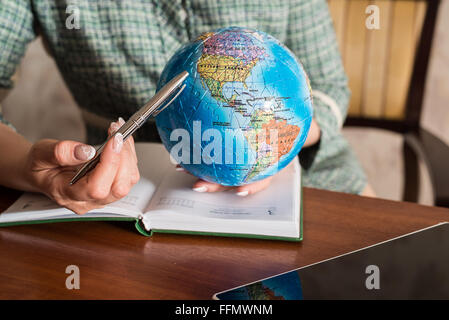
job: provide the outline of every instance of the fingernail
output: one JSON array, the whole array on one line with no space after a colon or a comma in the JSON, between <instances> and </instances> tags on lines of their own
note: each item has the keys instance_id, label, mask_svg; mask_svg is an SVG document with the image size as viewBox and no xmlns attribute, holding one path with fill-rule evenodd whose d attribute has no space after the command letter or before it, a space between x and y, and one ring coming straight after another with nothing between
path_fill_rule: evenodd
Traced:
<instances>
[{"instance_id":1,"label":"fingernail","mask_svg":"<svg viewBox=\"0 0 449 320\"><path fill-rule=\"evenodd\" d=\"M186 170L182 167L176 167L176 171L180 172L184 172Z\"/></svg>"},{"instance_id":2,"label":"fingernail","mask_svg":"<svg viewBox=\"0 0 449 320\"><path fill-rule=\"evenodd\" d=\"M111 122L110 126L111 132L111 134L116 132L120 127L117 122Z\"/></svg>"},{"instance_id":3,"label":"fingernail","mask_svg":"<svg viewBox=\"0 0 449 320\"><path fill-rule=\"evenodd\" d=\"M121 117L119 117L118 119L118 123L121 127L124 123L125 125L125 122L123 118Z\"/></svg>"},{"instance_id":4,"label":"fingernail","mask_svg":"<svg viewBox=\"0 0 449 320\"><path fill-rule=\"evenodd\" d=\"M74 152L75 158L79 160L86 161L92 159L95 155L96 151L95 148L89 145L85 145L79 144L81 145L76 146Z\"/></svg>"},{"instance_id":5,"label":"fingernail","mask_svg":"<svg viewBox=\"0 0 449 320\"><path fill-rule=\"evenodd\" d=\"M197 192L203 193L207 191L207 187L203 186L195 188L192 189Z\"/></svg>"},{"instance_id":6,"label":"fingernail","mask_svg":"<svg viewBox=\"0 0 449 320\"><path fill-rule=\"evenodd\" d=\"M244 197L248 195L249 193L249 191L247 190L244 191L238 192L237 191L236 195L242 197Z\"/></svg>"},{"instance_id":7,"label":"fingernail","mask_svg":"<svg viewBox=\"0 0 449 320\"><path fill-rule=\"evenodd\" d=\"M123 135L120 133L116 133L114 136L113 141L113 145L112 147L114 152L116 153L120 153L121 150L123 145Z\"/></svg>"}]
</instances>

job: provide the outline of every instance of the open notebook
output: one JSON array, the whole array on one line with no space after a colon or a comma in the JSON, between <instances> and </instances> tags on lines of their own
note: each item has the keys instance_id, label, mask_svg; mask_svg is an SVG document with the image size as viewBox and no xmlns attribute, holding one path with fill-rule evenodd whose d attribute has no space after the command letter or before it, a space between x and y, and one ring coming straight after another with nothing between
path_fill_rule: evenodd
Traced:
<instances>
[{"instance_id":1,"label":"open notebook","mask_svg":"<svg viewBox=\"0 0 449 320\"><path fill-rule=\"evenodd\" d=\"M30 193L24 193L13 205L0 215L0 226L37 223L68 221L95 220L114 220L135 221L136 228L144 235L150 235L154 232L198 234L262 238L297 241L302 240L301 171L296 158L289 165L276 175L268 188L256 194L241 198L231 191L215 193L197 193L191 189L196 178L184 172L177 172L169 158L169 154L161 144L149 143L137 143L136 147L141 178L126 197L103 208L94 210L82 215L77 215L71 211L61 207L43 195Z\"/></svg>"}]
</instances>

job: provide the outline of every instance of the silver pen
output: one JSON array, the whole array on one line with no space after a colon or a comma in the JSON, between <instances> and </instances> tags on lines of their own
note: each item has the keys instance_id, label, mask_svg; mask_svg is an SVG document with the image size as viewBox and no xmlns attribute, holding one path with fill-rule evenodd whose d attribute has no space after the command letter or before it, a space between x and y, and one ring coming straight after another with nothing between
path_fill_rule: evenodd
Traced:
<instances>
[{"instance_id":1,"label":"silver pen","mask_svg":"<svg viewBox=\"0 0 449 320\"><path fill-rule=\"evenodd\" d=\"M81 167L70 181L70 186L75 183L96 166L100 159L101 154L105 146L110 139L113 138L116 133L121 133L124 141L146 122L147 119L151 116L156 116L176 99L180 93L184 90L185 84L183 85L184 80L188 77L189 73L185 71L176 76L157 92L145 105L129 118L129 120L125 123L112 135L96 150L95 156ZM164 105L164 103L172 96L174 97Z\"/></svg>"}]
</instances>

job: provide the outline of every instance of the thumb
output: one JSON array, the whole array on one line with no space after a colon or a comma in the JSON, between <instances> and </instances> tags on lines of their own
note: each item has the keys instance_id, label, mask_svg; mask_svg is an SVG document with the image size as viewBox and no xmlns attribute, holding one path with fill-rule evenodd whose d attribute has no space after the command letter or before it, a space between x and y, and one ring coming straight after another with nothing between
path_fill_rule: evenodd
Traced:
<instances>
[{"instance_id":1,"label":"thumb","mask_svg":"<svg viewBox=\"0 0 449 320\"><path fill-rule=\"evenodd\" d=\"M95 156L96 152L95 148L89 145L83 144L79 142L67 140L62 141L50 140L42 140L35 150L35 156L41 161L52 165L63 166L73 166L81 164L91 159Z\"/></svg>"}]
</instances>

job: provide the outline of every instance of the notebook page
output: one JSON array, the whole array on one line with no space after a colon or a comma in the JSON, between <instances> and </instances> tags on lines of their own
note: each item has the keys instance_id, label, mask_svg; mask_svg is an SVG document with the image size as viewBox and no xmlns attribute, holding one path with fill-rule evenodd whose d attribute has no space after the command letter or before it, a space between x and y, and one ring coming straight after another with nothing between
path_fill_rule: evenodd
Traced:
<instances>
[{"instance_id":1,"label":"notebook page","mask_svg":"<svg viewBox=\"0 0 449 320\"><path fill-rule=\"evenodd\" d=\"M300 171L299 165L295 159L285 168L274 177L269 187L261 192L245 197L238 197L234 191L228 191L213 193L199 193L191 190L196 178L184 172L176 172L174 168L170 169L152 199L149 206L146 210L146 215L150 221L152 211L161 211L174 212L178 214L189 215L192 219L199 218L234 219L287 222L297 220L296 197L300 192L297 181ZM170 217L168 213L163 219L170 221Z\"/></svg>"}]
</instances>

